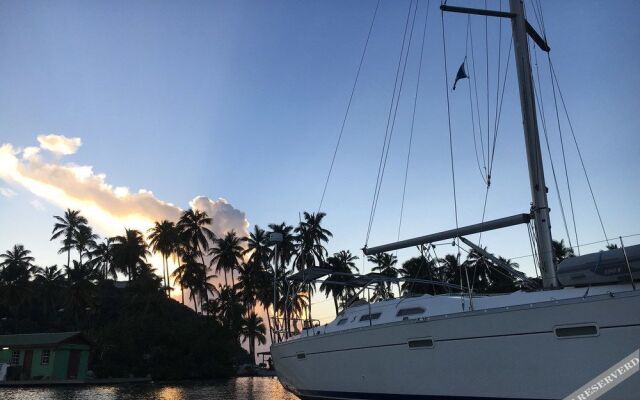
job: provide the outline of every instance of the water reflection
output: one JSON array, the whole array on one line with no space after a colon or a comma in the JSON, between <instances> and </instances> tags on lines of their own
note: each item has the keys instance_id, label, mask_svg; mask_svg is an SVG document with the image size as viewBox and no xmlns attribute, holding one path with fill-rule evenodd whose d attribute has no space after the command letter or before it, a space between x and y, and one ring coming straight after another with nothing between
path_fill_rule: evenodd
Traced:
<instances>
[{"instance_id":1,"label":"water reflection","mask_svg":"<svg viewBox=\"0 0 640 400\"><path fill-rule=\"evenodd\" d=\"M286 392L276 378L257 377L259 378L238 378L229 380L167 384L147 384L114 386L37 388L0 388L0 400L37 400L41 399L64 400L185 400L197 400L201 399L214 400L298 400L298 398Z\"/></svg>"}]
</instances>

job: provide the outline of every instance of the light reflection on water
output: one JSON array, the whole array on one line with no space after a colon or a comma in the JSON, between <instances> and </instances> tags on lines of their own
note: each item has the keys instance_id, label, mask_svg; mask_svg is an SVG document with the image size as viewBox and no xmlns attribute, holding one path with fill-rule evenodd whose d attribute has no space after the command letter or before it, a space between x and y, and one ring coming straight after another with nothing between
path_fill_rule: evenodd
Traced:
<instances>
[{"instance_id":1,"label":"light reflection on water","mask_svg":"<svg viewBox=\"0 0 640 400\"><path fill-rule=\"evenodd\" d=\"M0 400L38 400L42 399L61 400L183 400L203 399L212 400L298 400L297 397L285 391L276 378L262 377L250 377L216 381L182 383L121 385L112 386L74 387L26 388L0 388Z\"/></svg>"}]
</instances>

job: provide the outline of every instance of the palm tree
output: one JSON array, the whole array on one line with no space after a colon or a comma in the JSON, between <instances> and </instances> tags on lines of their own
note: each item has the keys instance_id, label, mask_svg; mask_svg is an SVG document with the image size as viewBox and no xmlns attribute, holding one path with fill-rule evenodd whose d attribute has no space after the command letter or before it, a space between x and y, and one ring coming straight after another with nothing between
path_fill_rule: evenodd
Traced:
<instances>
[{"instance_id":1,"label":"palm tree","mask_svg":"<svg viewBox=\"0 0 640 400\"><path fill-rule=\"evenodd\" d=\"M326 297L332 294L336 315L339 313L339 299L343 298L351 289L343 284L347 282L352 278L346 274L351 274L359 269L355 266L355 261L359 257L352 255L350 251L341 250L327 259L327 264L334 273L325 280L320 287L320 290L324 292Z\"/></svg>"},{"instance_id":2,"label":"palm tree","mask_svg":"<svg viewBox=\"0 0 640 400\"><path fill-rule=\"evenodd\" d=\"M94 281L99 278L99 274L89 263L82 264L74 260L72 268L65 266L68 284L66 291L66 305L65 310L70 310L73 314L76 325L76 329L80 328L79 324L80 314L83 314L94 306L94 298L95 286Z\"/></svg>"},{"instance_id":3,"label":"palm tree","mask_svg":"<svg viewBox=\"0 0 640 400\"><path fill-rule=\"evenodd\" d=\"M189 247L196 249L201 260L201 264L203 267L203 273L199 275L204 279L207 275L206 267L206 263L204 259L204 252L209 250L209 241L215 240L215 234L206 226L210 226L213 219L209 217L206 212L190 209L183 211L177 224L178 229L180 233L181 240L189 244ZM204 290L205 302L208 300L208 292Z\"/></svg>"},{"instance_id":4,"label":"palm tree","mask_svg":"<svg viewBox=\"0 0 640 400\"><path fill-rule=\"evenodd\" d=\"M91 227L87 225L79 225L73 234L73 244L75 248L78 252L79 258L79 263L82 264L82 258L84 253L90 254L89 251L90 248L95 247L96 241L99 237L98 235L94 234Z\"/></svg>"},{"instance_id":5,"label":"palm tree","mask_svg":"<svg viewBox=\"0 0 640 400\"><path fill-rule=\"evenodd\" d=\"M303 293L291 293L288 302L288 311L289 319L288 323L290 324L296 317L298 320L302 318L305 308L308 308L307 299L308 301L308 295L306 298ZM290 331L297 333L298 331L297 324L294 320L293 327L295 328Z\"/></svg>"},{"instance_id":6,"label":"palm tree","mask_svg":"<svg viewBox=\"0 0 640 400\"><path fill-rule=\"evenodd\" d=\"M422 255L417 257L414 257L404 262L399 270L399 274L405 278L427 280L434 281L435 271L435 264L433 260ZM412 294L431 294L433 295L441 293L434 284L430 284L418 282L406 281L402 283L401 288L402 292Z\"/></svg>"},{"instance_id":7,"label":"palm tree","mask_svg":"<svg viewBox=\"0 0 640 400\"><path fill-rule=\"evenodd\" d=\"M254 227L254 231L250 233L248 238L246 238L247 243L247 247L242 254L244 256L249 255L248 262L258 265L261 268L265 268L268 263L271 253L269 246L269 241L267 233L256 225Z\"/></svg>"},{"instance_id":8,"label":"palm tree","mask_svg":"<svg viewBox=\"0 0 640 400\"><path fill-rule=\"evenodd\" d=\"M294 228L284 222L280 224L269 224L270 233L278 233L282 235L282 241L278 245L278 264L286 268L296 253L296 238L293 232ZM276 256L272 251L272 258Z\"/></svg>"},{"instance_id":9,"label":"palm tree","mask_svg":"<svg viewBox=\"0 0 640 400\"><path fill-rule=\"evenodd\" d=\"M244 250L240 244L243 240L243 238L238 237L234 230L227 232L225 236L214 240L215 246L210 249L209 254L212 256L210 265L216 264L216 272L224 271L225 277L225 285L228 285L227 278L227 272L230 271L232 278L232 286L235 286L234 271L238 268L242 258L243 250Z\"/></svg>"},{"instance_id":10,"label":"palm tree","mask_svg":"<svg viewBox=\"0 0 640 400\"><path fill-rule=\"evenodd\" d=\"M239 275L238 282L235 288L240 299L245 306L247 315L255 311L255 306L257 302L257 294L256 296L257 288L258 268L254 263L248 262L250 263L243 263L238 267Z\"/></svg>"},{"instance_id":11,"label":"palm tree","mask_svg":"<svg viewBox=\"0 0 640 400\"><path fill-rule=\"evenodd\" d=\"M575 256L573 248L569 248L565 247L564 240L562 239L559 241L553 240L552 245L554 261L557 266L561 261L567 258L573 257Z\"/></svg>"},{"instance_id":12,"label":"palm tree","mask_svg":"<svg viewBox=\"0 0 640 400\"><path fill-rule=\"evenodd\" d=\"M183 285L178 283L182 280L182 271L177 271L182 263L183 256L193 253L193 254L197 253L197 250L191 248L191 243L180 231L178 227L178 236L172 253L174 261L176 268L171 275L174 279L174 284L177 283L180 285L181 295L181 302L184 306L184 289L189 287Z\"/></svg>"},{"instance_id":13,"label":"palm tree","mask_svg":"<svg viewBox=\"0 0 640 400\"><path fill-rule=\"evenodd\" d=\"M55 303L61 288L65 285L65 278L62 270L58 269L57 265L53 265L49 267L35 267L34 282L37 288L38 297L42 303L43 309L43 315L48 316L53 312Z\"/></svg>"},{"instance_id":14,"label":"palm tree","mask_svg":"<svg viewBox=\"0 0 640 400\"><path fill-rule=\"evenodd\" d=\"M467 287L468 282L465 277L466 274L462 274L462 270L465 266L459 262L459 256L448 254L443 258L439 260L441 270L440 273L445 282L450 284L459 286L463 287Z\"/></svg>"},{"instance_id":15,"label":"palm tree","mask_svg":"<svg viewBox=\"0 0 640 400\"><path fill-rule=\"evenodd\" d=\"M299 270L312 267L317 264L323 266L327 252L324 246L332 235L332 233L321 226L322 221L326 214L322 212L314 213L309 213L305 211L303 214L304 220L299 223L298 227L295 228L297 247L297 253L294 261ZM308 283L306 288L308 299L308 319L312 320L311 311L311 296L314 290L314 283Z\"/></svg>"},{"instance_id":16,"label":"palm tree","mask_svg":"<svg viewBox=\"0 0 640 400\"><path fill-rule=\"evenodd\" d=\"M171 274L174 280L174 284L178 284L181 289L181 302L184 306L184 289L188 289L190 280L187 273L188 268L186 263L178 263L178 265ZM182 255L178 258L182 260Z\"/></svg>"},{"instance_id":17,"label":"palm tree","mask_svg":"<svg viewBox=\"0 0 640 400\"><path fill-rule=\"evenodd\" d=\"M492 293L510 293L518 290L518 285L519 283L512 275L505 271L503 272L501 265L508 265L513 268L518 269L520 265L502 257L498 257L500 264L492 266L495 270L491 277L491 284L487 292Z\"/></svg>"},{"instance_id":18,"label":"palm tree","mask_svg":"<svg viewBox=\"0 0 640 400\"><path fill-rule=\"evenodd\" d=\"M241 329L241 333L243 337L243 343L248 340L251 357L252 361L255 363L255 344L256 339L260 345L266 344L266 330L262 318L252 312L246 319L243 319Z\"/></svg>"},{"instance_id":19,"label":"palm tree","mask_svg":"<svg viewBox=\"0 0 640 400\"><path fill-rule=\"evenodd\" d=\"M256 277L254 282L255 288L255 298L262 306L267 316L269 331L272 343L274 341L272 320L270 313L270 307L274 307L274 317L277 317L277 311L274 304L274 277L271 268L266 268L262 270L254 273ZM284 268L280 267L278 272L279 276L282 269L282 274L284 274Z\"/></svg>"},{"instance_id":20,"label":"palm tree","mask_svg":"<svg viewBox=\"0 0 640 400\"><path fill-rule=\"evenodd\" d=\"M33 263L36 260L30 255L31 251L27 249L21 244L16 244L13 248L0 255L0 267L2 268L0 271L0 281L11 286L20 283L26 283L29 279L31 275L35 270Z\"/></svg>"},{"instance_id":21,"label":"palm tree","mask_svg":"<svg viewBox=\"0 0 640 400\"><path fill-rule=\"evenodd\" d=\"M367 260L377 265L371 269L387 278L397 278L398 274L398 270L395 266L398 261L396 256L388 253L381 253L369 256ZM374 299L379 297L386 298L393 298L393 292L391 288L391 281L377 283Z\"/></svg>"},{"instance_id":22,"label":"palm tree","mask_svg":"<svg viewBox=\"0 0 640 400\"><path fill-rule=\"evenodd\" d=\"M143 266L147 264L146 260L150 253L147 248L147 245L141 232L133 229L125 229L125 235L114 237L112 246L113 262L118 270L128 276L129 281L135 279Z\"/></svg>"},{"instance_id":23,"label":"palm tree","mask_svg":"<svg viewBox=\"0 0 640 400\"><path fill-rule=\"evenodd\" d=\"M481 254L473 249L468 255L463 266L468 269L469 277L471 281L471 288L478 292L483 293L488 291L492 283L492 275L498 275L498 273L492 274L491 268L496 267Z\"/></svg>"},{"instance_id":24,"label":"palm tree","mask_svg":"<svg viewBox=\"0 0 640 400\"><path fill-rule=\"evenodd\" d=\"M220 308L222 313L220 316L222 324L234 335L236 341L239 345L239 334L242 324L242 320L241 316L244 314L245 308L244 304L242 304L235 292L235 288L228 286L220 287L219 291L218 300L220 303Z\"/></svg>"},{"instance_id":25,"label":"palm tree","mask_svg":"<svg viewBox=\"0 0 640 400\"><path fill-rule=\"evenodd\" d=\"M100 243L94 243L89 254L90 262L91 266L101 272L101 279L107 279L109 275L115 280L117 277L117 271L114 263L113 262L113 251L112 247L113 243L113 238L108 238Z\"/></svg>"},{"instance_id":26,"label":"palm tree","mask_svg":"<svg viewBox=\"0 0 640 400\"><path fill-rule=\"evenodd\" d=\"M215 235L207 226L211 226L212 220L206 213L207 212L190 209L190 210L183 211L177 225L181 235L183 235L186 241L190 242L194 248L198 249L203 266L205 263L203 255L205 251L209 250L209 241L215 240Z\"/></svg>"},{"instance_id":27,"label":"palm tree","mask_svg":"<svg viewBox=\"0 0 640 400\"><path fill-rule=\"evenodd\" d=\"M169 296L170 284L169 280L168 259L173 252L177 244L178 238L178 230L173 222L164 219L162 222L155 222L154 226L148 230L149 234L149 243L153 251L162 255L164 285L167 296Z\"/></svg>"},{"instance_id":28,"label":"palm tree","mask_svg":"<svg viewBox=\"0 0 640 400\"><path fill-rule=\"evenodd\" d=\"M332 234L330 231L321 226L322 220L326 215L324 212L314 213L303 212L304 219L295 229L297 246L296 247L297 252L295 258L295 263L299 270L306 268L312 267L317 264L321 265L324 261L327 252L323 243L327 243Z\"/></svg>"},{"instance_id":29,"label":"palm tree","mask_svg":"<svg viewBox=\"0 0 640 400\"><path fill-rule=\"evenodd\" d=\"M67 209L63 217L59 216L54 216L55 220L57 221L54 226L52 233L51 241L61 238L63 246L59 249L59 254L66 252L68 257L67 263L67 267L69 267L71 262L70 259L71 250L74 245L74 235L81 225L85 225L88 223L87 219L81 215L79 210L75 210Z\"/></svg>"},{"instance_id":30,"label":"palm tree","mask_svg":"<svg viewBox=\"0 0 640 400\"><path fill-rule=\"evenodd\" d=\"M215 286L209 282L216 275L206 275L206 266L198 261L198 251L192 248L191 250L182 254L182 263L173 271L174 283L178 284L183 288L190 289L189 298L194 302L194 309L197 314L198 310L198 299L200 299L201 306L207 302L202 300L208 297L208 293L217 293Z\"/></svg>"},{"instance_id":31,"label":"palm tree","mask_svg":"<svg viewBox=\"0 0 640 400\"><path fill-rule=\"evenodd\" d=\"M53 265L49 267L36 267L34 275L34 282L38 283L57 284L62 284L65 279L62 270L58 269L57 265Z\"/></svg>"}]
</instances>

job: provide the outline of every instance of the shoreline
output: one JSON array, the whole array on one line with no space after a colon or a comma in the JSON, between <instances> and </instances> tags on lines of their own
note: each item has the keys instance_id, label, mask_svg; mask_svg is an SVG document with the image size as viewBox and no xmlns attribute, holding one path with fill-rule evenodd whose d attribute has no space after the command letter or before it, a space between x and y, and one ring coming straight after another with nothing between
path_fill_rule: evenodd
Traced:
<instances>
[{"instance_id":1,"label":"shoreline","mask_svg":"<svg viewBox=\"0 0 640 400\"><path fill-rule=\"evenodd\" d=\"M202 379L163 380L154 380L151 378L114 378L96 379L74 380L32 380L10 381L0 381L0 390L4 388L37 387L64 387L87 386L102 386L140 384L154 384L165 385L191 383L206 383L218 381L224 381L229 379L246 378L277 378L276 375L266 375L254 374L252 375L237 375L224 378Z\"/></svg>"}]
</instances>

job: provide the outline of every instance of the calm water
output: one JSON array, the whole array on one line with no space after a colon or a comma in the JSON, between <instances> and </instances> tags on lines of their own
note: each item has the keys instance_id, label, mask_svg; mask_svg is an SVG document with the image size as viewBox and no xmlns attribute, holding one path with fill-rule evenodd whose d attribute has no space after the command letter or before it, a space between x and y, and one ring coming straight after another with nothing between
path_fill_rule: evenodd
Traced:
<instances>
[{"instance_id":1,"label":"calm water","mask_svg":"<svg viewBox=\"0 0 640 400\"><path fill-rule=\"evenodd\" d=\"M152 400L185 400L189 399L230 400L298 400L298 398L285 391L276 378L262 377L254 378L237 378L229 380L173 384L148 384L113 386L64 388L25 388L21 389L11 388L0 388L0 400L33 400L40 399L63 400L127 400L131 399Z\"/></svg>"}]
</instances>

